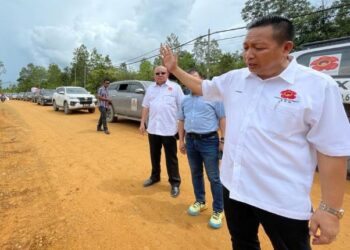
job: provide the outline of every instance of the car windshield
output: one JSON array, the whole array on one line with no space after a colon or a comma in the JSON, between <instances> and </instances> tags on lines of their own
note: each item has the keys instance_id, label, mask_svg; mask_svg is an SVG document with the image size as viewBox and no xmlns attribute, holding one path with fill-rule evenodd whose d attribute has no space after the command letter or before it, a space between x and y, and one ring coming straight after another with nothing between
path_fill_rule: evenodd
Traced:
<instances>
[{"instance_id":1,"label":"car windshield","mask_svg":"<svg viewBox=\"0 0 350 250\"><path fill-rule=\"evenodd\" d=\"M56 91L54 90L49 89L47 90L43 90L42 94L43 93L45 95L51 95Z\"/></svg>"},{"instance_id":2,"label":"car windshield","mask_svg":"<svg viewBox=\"0 0 350 250\"><path fill-rule=\"evenodd\" d=\"M88 94L88 92L83 88L67 88L66 91L68 94Z\"/></svg>"},{"instance_id":3,"label":"car windshield","mask_svg":"<svg viewBox=\"0 0 350 250\"><path fill-rule=\"evenodd\" d=\"M151 84L152 86L153 82L147 82L145 81L143 82L145 87L146 87L146 90Z\"/></svg>"}]
</instances>

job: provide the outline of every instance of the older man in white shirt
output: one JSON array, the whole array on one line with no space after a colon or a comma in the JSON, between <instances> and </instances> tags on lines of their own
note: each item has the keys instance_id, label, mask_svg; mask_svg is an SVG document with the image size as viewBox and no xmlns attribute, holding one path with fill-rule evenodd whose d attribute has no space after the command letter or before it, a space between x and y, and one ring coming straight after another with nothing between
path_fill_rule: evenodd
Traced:
<instances>
[{"instance_id":1,"label":"older man in white shirt","mask_svg":"<svg viewBox=\"0 0 350 250\"><path fill-rule=\"evenodd\" d=\"M275 249L310 249L309 234L313 236L313 244L328 244L334 240L339 230L339 220L344 212L342 208L346 175L346 156L350 156L350 127L342 103L341 97L336 83L331 77L298 64L289 54L293 47L294 28L289 20L278 16L262 17L250 25L244 43L244 58L248 68L231 71L225 74L203 82L189 75L178 67L176 58L168 47L160 47L164 64L177 78L194 92L212 100L223 100L226 113L226 122L225 149L221 169L221 178L224 189L224 206L226 218L234 249L261 249L257 235L259 224L263 226ZM313 212L309 196L316 164L319 168L322 195L319 207Z\"/></svg>"},{"instance_id":2,"label":"older man in white shirt","mask_svg":"<svg viewBox=\"0 0 350 250\"><path fill-rule=\"evenodd\" d=\"M150 186L160 181L160 177L161 167L160 168L161 150L162 146L164 147L167 169L169 180L168 180L171 185L171 189L170 193L172 197L176 197L179 195L180 191L179 187L181 182L179 171L177 153L177 144L175 135L177 134L177 114L180 107L182 99L184 95L180 86L177 84L168 80L169 75L167 69L161 65L155 68L154 73L155 83L148 88L142 104L143 108L140 126L140 131L143 135L146 129L146 121L148 117L148 125L147 129L149 141L152 167L151 177L144 182L144 187Z\"/></svg>"}]
</instances>

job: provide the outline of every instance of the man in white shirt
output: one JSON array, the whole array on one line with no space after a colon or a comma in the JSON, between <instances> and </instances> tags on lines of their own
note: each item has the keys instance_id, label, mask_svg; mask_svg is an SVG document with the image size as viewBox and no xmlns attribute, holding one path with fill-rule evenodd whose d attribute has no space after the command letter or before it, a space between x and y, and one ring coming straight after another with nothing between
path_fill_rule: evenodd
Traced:
<instances>
[{"instance_id":1,"label":"man in white shirt","mask_svg":"<svg viewBox=\"0 0 350 250\"><path fill-rule=\"evenodd\" d=\"M177 132L177 114L180 107L182 99L184 95L180 86L177 84L168 80L169 75L167 69L161 65L155 68L154 73L155 83L148 88L142 104L143 108L141 121L139 130L143 135L146 130L146 122L148 117L148 125L147 129L149 141L152 167L151 177L144 182L144 187L150 186L160 181L160 177L161 167L160 168L161 150L162 146L164 147L167 170L171 187L170 193L172 197L177 197L180 192L179 186L181 181L178 167L177 148L176 136Z\"/></svg>"},{"instance_id":2,"label":"man in white shirt","mask_svg":"<svg viewBox=\"0 0 350 250\"><path fill-rule=\"evenodd\" d=\"M164 64L176 77L196 94L201 94L209 100L223 100L226 114L226 122L225 149L221 167L221 180L224 187L224 210L234 249L261 249L257 235L259 224L263 226L275 249L310 249L309 234L313 237L312 244L328 244L334 240L339 230L339 220L344 212L341 208L345 189L346 171L346 158L350 153L350 127L345 113L337 84L331 77L298 64L289 54L293 47L294 28L289 20L278 16L262 17L249 25L244 44L244 58L247 68L231 71L223 75L202 82L188 74L178 67L176 58L168 47L161 47L161 54ZM309 196L316 164L319 169L322 195L319 207L313 212Z\"/></svg>"}]
</instances>

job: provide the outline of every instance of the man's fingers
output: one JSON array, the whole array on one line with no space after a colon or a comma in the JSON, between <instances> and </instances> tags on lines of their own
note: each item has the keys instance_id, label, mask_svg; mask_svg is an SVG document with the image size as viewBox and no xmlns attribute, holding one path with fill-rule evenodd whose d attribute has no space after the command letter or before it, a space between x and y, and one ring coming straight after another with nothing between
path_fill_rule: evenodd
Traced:
<instances>
[{"instance_id":1,"label":"man's fingers","mask_svg":"<svg viewBox=\"0 0 350 250\"><path fill-rule=\"evenodd\" d=\"M321 235L319 236L314 238L312 242L312 243L316 245L327 244L331 243L335 238L336 237L330 237L325 235Z\"/></svg>"},{"instance_id":2,"label":"man's fingers","mask_svg":"<svg viewBox=\"0 0 350 250\"><path fill-rule=\"evenodd\" d=\"M312 236L316 237L318 228L319 226L319 224L314 221L313 218L311 218L309 228L309 235Z\"/></svg>"}]
</instances>

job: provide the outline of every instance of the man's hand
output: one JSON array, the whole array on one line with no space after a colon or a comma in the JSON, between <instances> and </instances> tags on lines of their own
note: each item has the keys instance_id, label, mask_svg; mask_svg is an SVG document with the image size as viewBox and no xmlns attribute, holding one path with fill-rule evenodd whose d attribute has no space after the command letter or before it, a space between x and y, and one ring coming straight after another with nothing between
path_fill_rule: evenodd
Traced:
<instances>
[{"instance_id":1,"label":"man's hand","mask_svg":"<svg viewBox=\"0 0 350 250\"><path fill-rule=\"evenodd\" d=\"M177 55L174 54L171 49L168 45L161 45L160 49L160 53L163 63L163 65L167 68L169 72L173 72L177 67Z\"/></svg>"},{"instance_id":2,"label":"man's hand","mask_svg":"<svg viewBox=\"0 0 350 250\"><path fill-rule=\"evenodd\" d=\"M310 236L314 237L312 240L312 244L316 245L327 244L328 244L335 240L336 237L339 232L339 220L336 216L329 213L325 211L318 209L317 209L312 216L310 220L310 228L309 230Z\"/></svg>"},{"instance_id":3,"label":"man's hand","mask_svg":"<svg viewBox=\"0 0 350 250\"><path fill-rule=\"evenodd\" d=\"M222 151L223 153L224 147L224 143L220 142L219 143L219 151Z\"/></svg>"},{"instance_id":4,"label":"man's hand","mask_svg":"<svg viewBox=\"0 0 350 250\"><path fill-rule=\"evenodd\" d=\"M179 149L182 154L186 154L186 147L184 141L181 141L180 139L179 144Z\"/></svg>"},{"instance_id":5,"label":"man's hand","mask_svg":"<svg viewBox=\"0 0 350 250\"><path fill-rule=\"evenodd\" d=\"M145 127L144 122L141 122L140 125L139 130L142 135L144 135L145 131L146 131Z\"/></svg>"}]
</instances>

